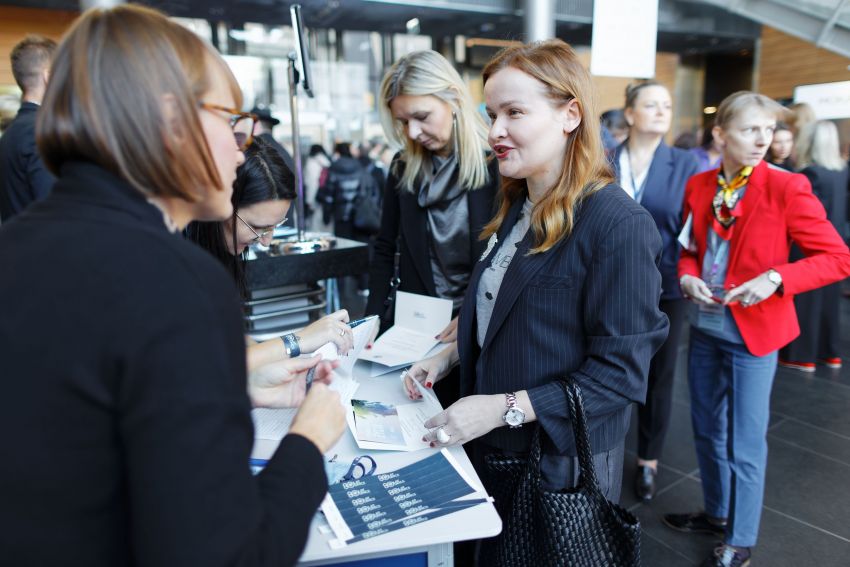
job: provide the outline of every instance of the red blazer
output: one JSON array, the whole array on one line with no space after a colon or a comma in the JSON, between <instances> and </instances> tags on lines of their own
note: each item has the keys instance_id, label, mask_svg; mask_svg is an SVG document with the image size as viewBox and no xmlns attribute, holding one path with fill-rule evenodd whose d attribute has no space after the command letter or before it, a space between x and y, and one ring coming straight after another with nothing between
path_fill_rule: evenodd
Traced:
<instances>
[{"instance_id":1,"label":"red blazer","mask_svg":"<svg viewBox=\"0 0 850 567\"><path fill-rule=\"evenodd\" d=\"M821 287L850 276L850 251L827 218L822 204L812 193L807 177L775 168L762 161L756 167L751 175L745 196L741 202L742 215L738 220L732 237L725 289L740 285L772 268L781 274L783 282L782 291L747 309L735 303L729 307L748 349L754 356L763 356L787 344L799 335L799 327L793 302L793 295ZM682 250L678 266L679 277L686 274L701 277L708 232L712 221L711 203L717 189L717 169L692 176L686 187L683 210L684 220L693 212L692 236L697 251ZM804 252L806 258L789 264L789 251L792 240Z\"/></svg>"}]
</instances>

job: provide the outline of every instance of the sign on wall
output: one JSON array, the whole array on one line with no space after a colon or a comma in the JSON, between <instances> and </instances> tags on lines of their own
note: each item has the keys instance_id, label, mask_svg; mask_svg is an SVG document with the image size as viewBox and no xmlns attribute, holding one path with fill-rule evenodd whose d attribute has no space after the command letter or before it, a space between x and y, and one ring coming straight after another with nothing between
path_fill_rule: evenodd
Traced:
<instances>
[{"instance_id":1,"label":"sign on wall","mask_svg":"<svg viewBox=\"0 0 850 567\"><path fill-rule=\"evenodd\" d=\"M655 74L655 63L658 16L658 0L594 0L591 64L590 70L593 75L605 76L652 78Z\"/></svg>"},{"instance_id":2,"label":"sign on wall","mask_svg":"<svg viewBox=\"0 0 850 567\"><path fill-rule=\"evenodd\" d=\"M797 86L794 91L794 103L807 103L812 106L817 119L835 119L850 118L850 81Z\"/></svg>"}]
</instances>

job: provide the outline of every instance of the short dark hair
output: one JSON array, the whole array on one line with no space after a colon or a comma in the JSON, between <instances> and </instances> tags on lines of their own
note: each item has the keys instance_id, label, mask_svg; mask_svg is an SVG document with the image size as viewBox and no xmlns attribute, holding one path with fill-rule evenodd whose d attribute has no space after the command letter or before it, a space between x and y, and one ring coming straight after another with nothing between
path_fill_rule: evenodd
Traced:
<instances>
[{"instance_id":1,"label":"short dark hair","mask_svg":"<svg viewBox=\"0 0 850 567\"><path fill-rule=\"evenodd\" d=\"M351 144L348 142L340 142L335 144L334 152L338 154L342 157L352 157L351 148Z\"/></svg>"},{"instance_id":2,"label":"short dark hair","mask_svg":"<svg viewBox=\"0 0 850 567\"><path fill-rule=\"evenodd\" d=\"M261 138L255 138L245 152L245 161L238 169L231 199L235 216L241 208L267 201L293 200L297 197L294 174L286 164L279 152L272 145ZM232 223L232 232L228 234L224 222L193 222L187 228L187 236L218 259L232 275L243 297L247 298L247 283L242 259L232 254L226 245L229 239L236 248L236 223Z\"/></svg>"},{"instance_id":3,"label":"short dark hair","mask_svg":"<svg viewBox=\"0 0 850 567\"><path fill-rule=\"evenodd\" d=\"M39 75L50 66L51 60L57 44L54 40L37 34L30 34L13 47L10 58L13 76L16 82L23 92L27 92L37 87Z\"/></svg>"}]
</instances>

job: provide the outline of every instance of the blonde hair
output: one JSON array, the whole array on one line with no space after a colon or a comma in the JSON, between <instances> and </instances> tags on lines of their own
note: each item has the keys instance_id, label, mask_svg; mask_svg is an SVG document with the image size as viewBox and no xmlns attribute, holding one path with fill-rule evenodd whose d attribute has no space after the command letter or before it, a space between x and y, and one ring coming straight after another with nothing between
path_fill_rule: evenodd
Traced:
<instances>
[{"instance_id":1,"label":"blonde hair","mask_svg":"<svg viewBox=\"0 0 850 567\"><path fill-rule=\"evenodd\" d=\"M754 106L774 115L777 120L781 120L787 116L788 110L776 101L764 95L749 91L738 91L728 96L723 100L718 108L715 120L715 127L727 128L729 124L741 115L746 110Z\"/></svg>"},{"instance_id":2,"label":"blonde hair","mask_svg":"<svg viewBox=\"0 0 850 567\"><path fill-rule=\"evenodd\" d=\"M791 104L788 108L789 114L787 122L793 134L797 135L805 128L816 121L816 116L812 106L804 102Z\"/></svg>"},{"instance_id":3,"label":"blonde hair","mask_svg":"<svg viewBox=\"0 0 850 567\"><path fill-rule=\"evenodd\" d=\"M444 57L431 49L411 53L403 57L390 68L382 81L380 115L384 131L388 139L395 144L404 148L405 169L401 181L403 190L414 192L417 181L431 175L431 156L428 150L405 135L403 127L392 115L390 105L394 98L401 95L416 96L432 95L449 105L457 119L459 178L461 186L470 190L478 188L485 184L489 177L485 152L487 148L487 126L474 104L468 89L458 73Z\"/></svg>"},{"instance_id":4,"label":"blonde hair","mask_svg":"<svg viewBox=\"0 0 850 567\"><path fill-rule=\"evenodd\" d=\"M238 108L242 103L241 92L230 70L215 50L190 31L155 10L129 4L107 9L89 9L75 22L61 43L54 57L48 86L37 123L37 139L40 152L49 169L57 175L63 163L76 160L93 162L120 177L144 194L178 197L191 202L203 200L209 188L219 189L222 185L216 164L209 149L199 116L199 102L215 81L225 80ZM165 95L174 111L167 117L162 109Z\"/></svg>"},{"instance_id":5,"label":"blonde hair","mask_svg":"<svg viewBox=\"0 0 850 567\"><path fill-rule=\"evenodd\" d=\"M817 165L833 171L841 171L846 165L840 154L838 129L832 121L820 120L805 126L800 133L797 143L798 168L802 169L811 165Z\"/></svg>"},{"instance_id":6,"label":"blonde hair","mask_svg":"<svg viewBox=\"0 0 850 567\"><path fill-rule=\"evenodd\" d=\"M595 93L590 76L572 48L561 40L550 40L520 46L508 47L496 54L483 70L484 83L497 72L506 68L515 68L542 82L553 105L560 106L574 99L578 103L582 118L579 125L568 137L561 175L552 190L535 206L532 216L532 226L535 236L535 247L529 251L533 254L545 252L571 233L574 227L576 209L583 199L614 181L604 153L594 97ZM498 231L513 203L525 194L526 184L524 180L502 177L502 200L498 213L484 228L481 238L485 239Z\"/></svg>"}]
</instances>

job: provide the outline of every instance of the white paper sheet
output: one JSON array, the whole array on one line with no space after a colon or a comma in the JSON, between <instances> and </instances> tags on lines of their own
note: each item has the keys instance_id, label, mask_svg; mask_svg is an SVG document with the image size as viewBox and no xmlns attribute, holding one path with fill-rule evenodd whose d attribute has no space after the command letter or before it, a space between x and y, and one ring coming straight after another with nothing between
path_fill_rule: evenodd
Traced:
<instances>
[{"instance_id":1,"label":"white paper sheet","mask_svg":"<svg viewBox=\"0 0 850 567\"><path fill-rule=\"evenodd\" d=\"M361 359L392 367L403 365L422 359L439 342L434 338L450 323L453 306L451 301L432 297L397 291L395 311L395 324L378 339L370 350L366 351L360 355Z\"/></svg>"},{"instance_id":2,"label":"white paper sheet","mask_svg":"<svg viewBox=\"0 0 850 567\"><path fill-rule=\"evenodd\" d=\"M415 451L422 449L429 448L429 444L422 441L422 437L429 431L424 425L425 421L442 411L442 407L433 391L423 387L420 383L415 382L422 398L416 401L395 406L404 439L404 444L382 443L360 440L357 429L357 425L353 411L350 407L347 413L347 422L352 435L361 449L376 450ZM404 388L403 381L398 387ZM404 380L403 376L399 379Z\"/></svg>"}]
</instances>

